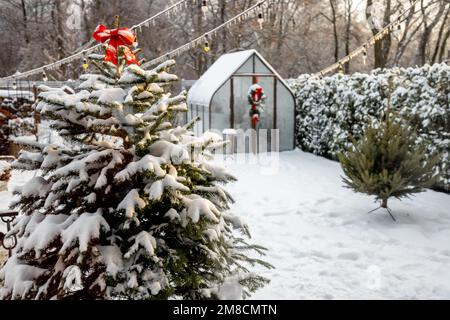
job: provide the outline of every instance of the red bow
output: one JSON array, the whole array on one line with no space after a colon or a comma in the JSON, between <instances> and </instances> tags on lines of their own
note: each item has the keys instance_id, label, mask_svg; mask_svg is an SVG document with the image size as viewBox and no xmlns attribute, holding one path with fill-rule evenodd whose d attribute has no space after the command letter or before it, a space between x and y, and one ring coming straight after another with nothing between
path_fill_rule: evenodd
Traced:
<instances>
[{"instance_id":1,"label":"red bow","mask_svg":"<svg viewBox=\"0 0 450 320\"><path fill-rule=\"evenodd\" d=\"M259 87L258 88L257 87L253 93L253 100L257 102L260 100L261 100L262 94L262 89L263 88Z\"/></svg>"},{"instance_id":2,"label":"red bow","mask_svg":"<svg viewBox=\"0 0 450 320\"><path fill-rule=\"evenodd\" d=\"M128 46L132 45L135 42L136 38L135 34L127 28L117 28L112 30L108 29L103 25L98 25L93 35L94 39L98 41L103 43L109 40L105 55L104 61L109 61L116 65L117 65L118 61L118 51L120 47L123 51L125 60L128 65L133 63L138 64L136 57L132 51Z\"/></svg>"}]
</instances>

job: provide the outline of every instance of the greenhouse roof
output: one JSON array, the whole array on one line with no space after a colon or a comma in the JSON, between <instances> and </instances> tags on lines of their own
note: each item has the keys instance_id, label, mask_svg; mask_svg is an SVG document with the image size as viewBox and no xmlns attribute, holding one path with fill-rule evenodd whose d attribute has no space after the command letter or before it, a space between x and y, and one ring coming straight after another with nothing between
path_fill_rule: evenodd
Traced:
<instances>
[{"instance_id":1,"label":"greenhouse roof","mask_svg":"<svg viewBox=\"0 0 450 320\"><path fill-rule=\"evenodd\" d=\"M252 55L256 55L271 71L274 74L289 88L289 87L286 83L280 76L270 65L257 51L252 49L253 50L246 50L222 55L195 83L189 91L187 99L189 104L209 105L215 93Z\"/></svg>"}]
</instances>

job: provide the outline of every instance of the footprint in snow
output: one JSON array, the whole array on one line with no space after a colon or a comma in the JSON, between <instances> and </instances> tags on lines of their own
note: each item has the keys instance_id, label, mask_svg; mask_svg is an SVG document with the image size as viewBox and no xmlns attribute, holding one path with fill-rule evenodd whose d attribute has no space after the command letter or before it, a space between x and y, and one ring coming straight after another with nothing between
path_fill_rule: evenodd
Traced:
<instances>
[{"instance_id":1,"label":"footprint in snow","mask_svg":"<svg viewBox=\"0 0 450 320\"><path fill-rule=\"evenodd\" d=\"M319 199L316 201L316 205L323 204L324 204L333 200L332 198L328 197L326 198Z\"/></svg>"},{"instance_id":2,"label":"footprint in snow","mask_svg":"<svg viewBox=\"0 0 450 320\"><path fill-rule=\"evenodd\" d=\"M287 211L280 211L278 212L267 212L263 214L263 215L267 217L272 216L279 216L287 214Z\"/></svg>"},{"instance_id":3,"label":"footprint in snow","mask_svg":"<svg viewBox=\"0 0 450 320\"><path fill-rule=\"evenodd\" d=\"M291 250L293 256L297 258L310 258L323 260L322 259L328 260L332 258L331 256L324 253L320 251L315 250L307 252L306 252Z\"/></svg>"},{"instance_id":4,"label":"footprint in snow","mask_svg":"<svg viewBox=\"0 0 450 320\"><path fill-rule=\"evenodd\" d=\"M332 218L336 218L340 216L339 213L335 212L330 212L329 211L328 216Z\"/></svg>"},{"instance_id":5,"label":"footprint in snow","mask_svg":"<svg viewBox=\"0 0 450 320\"><path fill-rule=\"evenodd\" d=\"M314 250L309 253L309 255L315 257L328 260L332 258L331 256L320 251L318 251Z\"/></svg>"},{"instance_id":6,"label":"footprint in snow","mask_svg":"<svg viewBox=\"0 0 450 320\"><path fill-rule=\"evenodd\" d=\"M450 250L443 250L442 249L441 254L445 256L450 257Z\"/></svg>"},{"instance_id":7,"label":"footprint in snow","mask_svg":"<svg viewBox=\"0 0 450 320\"><path fill-rule=\"evenodd\" d=\"M355 252L345 252L338 255L339 256L337 257L341 259L354 261L358 260L360 256L359 253Z\"/></svg>"}]
</instances>

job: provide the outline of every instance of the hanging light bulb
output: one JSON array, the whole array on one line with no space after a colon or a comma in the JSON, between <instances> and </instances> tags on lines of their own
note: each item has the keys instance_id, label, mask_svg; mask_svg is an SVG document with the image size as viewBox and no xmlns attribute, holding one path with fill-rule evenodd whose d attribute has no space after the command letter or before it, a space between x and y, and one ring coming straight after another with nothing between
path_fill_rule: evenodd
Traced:
<instances>
[{"instance_id":1,"label":"hanging light bulb","mask_svg":"<svg viewBox=\"0 0 450 320\"><path fill-rule=\"evenodd\" d=\"M339 65L339 72L340 74L344 74L344 68L341 62Z\"/></svg>"},{"instance_id":2,"label":"hanging light bulb","mask_svg":"<svg viewBox=\"0 0 450 320\"><path fill-rule=\"evenodd\" d=\"M201 10L206 17L206 14L208 11L207 1L205 0L203 0L202 3Z\"/></svg>"},{"instance_id":3,"label":"hanging light bulb","mask_svg":"<svg viewBox=\"0 0 450 320\"><path fill-rule=\"evenodd\" d=\"M362 54L363 64L366 65L367 61L367 49L365 45L364 44L364 48Z\"/></svg>"},{"instance_id":4,"label":"hanging light bulb","mask_svg":"<svg viewBox=\"0 0 450 320\"><path fill-rule=\"evenodd\" d=\"M137 32L135 32L135 40L132 45L135 50L138 46L138 43Z\"/></svg>"},{"instance_id":5,"label":"hanging light bulb","mask_svg":"<svg viewBox=\"0 0 450 320\"><path fill-rule=\"evenodd\" d=\"M258 13L258 17L257 21L260 27L260 29L263 29L264 20L262 12L260 12Z\"/></svg>"},{"instance_id":6,"label":"hanging light bulb","mask_svg":"<svg viewBox=\"0 0 450 320\"><path fill-rule=\"evenodd\" d=\"M12 85L12 89L15 90L17 89L17 85L16 81L13 81Z\"/></svg>"},{"instance_id":7,"label":"hanging light bulb","mask_svg":"<svg viewBox=\"0 0 450 320\"><path fill-rule=\"evenodd\" d=\"M46 82L47 80L48 82L48 78L47 75L45 71L45 68L42 74L42 80Z\"/></svg>"},{"instance_id":8,"label":"hanging light bulb","mask_svg":"<svg viewBox=\"0 0 450 320\"><path fill-rule=\"evenodd\" d=\"M210 51L210 47L209 42L207 36L206 35L205 40L204 44L203 49L205 52L209 52Z\"/></svg>"},{"instance_id":9,"label":"hanging light bulb","mask_svg":"<svg viewBox=\"0 0 450 320\"><path fill-rule=\"evenodd\" d=\"M402 23L398 22L395 27L395 30L393 32L394 35L398 37L400 37L401 33L402 33L402 29L401 24Z\"/></svg>"},{"instance_id":10,"label":"hanging light bulb","mask_svg":"<svg viewBox=\"0 0 450 320\"><path fill-rule=\"evenodd\" d=\"M85 72L87 70L89 66L88 61L85 57L83 60L83 62L82 67Z\"/></svg>"}]
</instances>

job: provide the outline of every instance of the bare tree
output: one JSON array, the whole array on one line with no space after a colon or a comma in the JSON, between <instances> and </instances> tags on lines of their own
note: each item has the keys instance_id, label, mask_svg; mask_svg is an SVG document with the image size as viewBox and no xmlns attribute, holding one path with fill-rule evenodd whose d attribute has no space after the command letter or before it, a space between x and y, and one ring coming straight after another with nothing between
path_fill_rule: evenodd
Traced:
<instances>
[{"instance_id":1,"label":"bare tree","mask_svg":"<svg viewBox=\"0 0 450 320\"><path fill-rule=\"evenodd\" d=\"M335 62L396 18L401 10L410 4L412 0L367 0L363 2L351 0L284 0L271 2L271 6L258 8L263 13L264 21L261 30L256 15L250 15L246 19L221 30L213 37L209 38L210 49L207 53L201 44L177 57L178 63L175 71L185 78L197 79L221 54L238 50L257 49L284 77L296 77L302 73L317 72ZM163 0L139 0L131 1L109 0L0 0L0 27L2 34L0 41L0 76L10 75L17 70L24 71L59 59L93 45L92 33L98 24L104 24L108 27L113 27L114 16L119 13L121 26L131 26L168 7L168 2ZM405 66L442 61L447 53L450 36L450 2L443 0L423 0L405 15L401 24L402 30L386 36L375 44L374 55L369 55L375 67L398 65ZM213 28L255 4L258 0L217 0L208 2L209 10L205 16L200 12L201 1L188 1L187 9L159 17L150 27L136 30L139 42L147 59L158 57ZM50 77L61 79L78 76L81 71L81 62L76 62L48 73ZM68 5L79 5L81 26L77 29L67 29ZM350 65L346 65L345 71L367 71L373 64L365 65L355 58ZM368 9L375 7L381 9L378 13ZM366 22L360 19L365 14Z\"/></svg>"},{"instance_id":2,"label":"bare tree","mask_svg":"<svg viewBox=\"0 0 450 320\"><path fill-rule=\"evenodd\" d=\"M391 36L392 35L388 34L380 40L375 42L374 47L374 68L383 68L386 66L391 46ZM373 15L372 11L374 7L374 3L373 0L367 0L366 13L366 18L369 23L372 34L375 35L379 33L382 29L382 26L378 26L375 22L375 18ZM385 0L383 10L384 8L384 12L382 21L382 25L385 26L390 23L391 11L392 5L391 0Z\"/></svg>"},{"instance_id":3,"label":"bare tree","mask_svg":"<svg viewBox=\"0 0 450 320\"><path fill-rule=\"evenodd\" d=\"M345 17L346 21L345 34L345 54L347 57L350 53L350 42L351 38L352 22L352 13L353 1L351 0L345 0ZM350 66L350 62L348 62L345 66L345 72L349 74Z\"/></svg>"},{"instance_id":4,"label":"bare tree","mask_svg":"<svg viewBox=\"0 0 450 320\"><path fill-rule=\"evenodd\" d=\"M421 0L420 4L423 24L422 23L423 30L421 35L419 39L419 43L416 60L417 64L422 65L427 62L427 50L431 35L433 30L440 20L446 8L445 2L440 0L437 13L434 9L433 2L429 2L428 5L424 4L424 0Z\"/></svg>"},{"instance_id":5,"label":"bare tree","mask_svg":"<svg viewBox=\"0 0 450 320\"><path fill-rule=\"evenodd\" d=\"M438 37L436 41L434 51L433 49L433 54L431 58L431 62L434 63L442 60L442 56L440 54L440 50L442 46L447 40L450 34L450 27L448 27L447 24L449 15L450 15L450 3L447 7L446 12L443 17L440 28L439 27ZM447 26L447 31L445 34L445 30L446 26Z\"/></svg>"}]
</instances>

